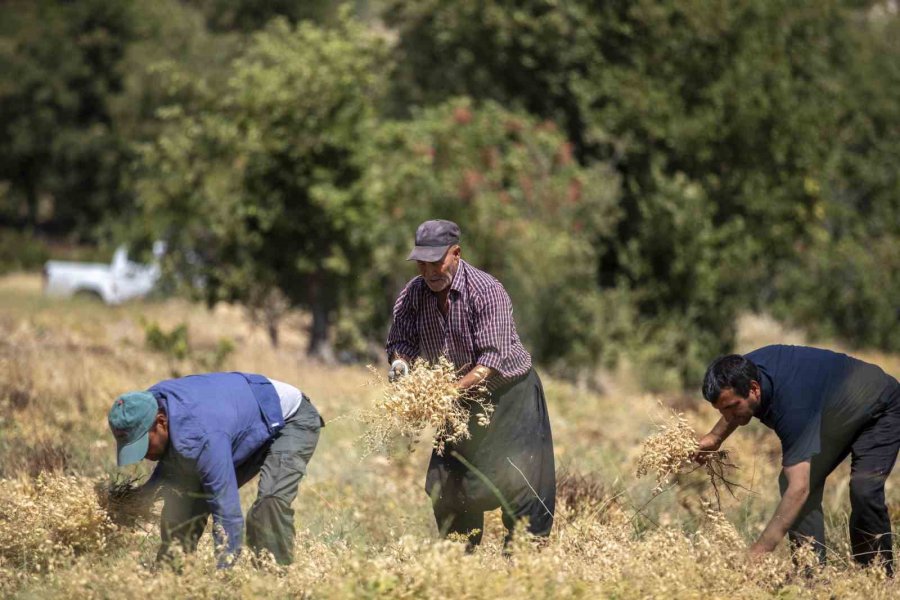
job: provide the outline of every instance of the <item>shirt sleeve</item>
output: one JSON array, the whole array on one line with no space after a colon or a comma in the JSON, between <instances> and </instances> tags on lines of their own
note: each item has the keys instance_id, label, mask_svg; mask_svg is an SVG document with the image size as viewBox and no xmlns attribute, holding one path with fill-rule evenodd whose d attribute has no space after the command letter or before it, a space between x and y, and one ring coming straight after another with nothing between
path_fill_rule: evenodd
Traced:
<instances>
[{"instance_id":1,"label":"shirt sleeve","mask_svg":"<svg viewBox=\"0 0 900 600\"><path fill-rule=\"evenodd\" d=\"M786 422L779 435L782 444L783 466L791 466L810 459L820 452L821 413L809 414L798 411L786 417Z\"/></svg>"},{"instance_id":2,"label":"shirt sleeve","mask_svg":"<svg viewBox=\"0 0 900 600\"><path fill-rule=\"evenodd\" d=\"M419 356L419 338L417 328L417 316L418 308L415 298L414 289L416 280L413 280L402 290L394 305L392 323L389 331L386 345L387 357L390 362L396 353L412 359Z\"/></svg>"},{"instance_id":3,"label":"shirt sleeve","mask_svg":"<svg viewBox=\"0 0 900 600\"><path fill-rule=\"evenodd\" d=\"M208 495L208 501L214 522L213 534L218 555L219 567L227 566L229 556L238 556L242 542L243 522L239 494L230 441L225 434L214 434L207 441L197 459L197 468L204 490ZM223 532L227 539L223 540Z\"/></svg>"},{"instance_id":4,"label":"shirt sleeve","mask_svg":"<svg viewBox=\"0 0 900 600\"><path fill-rule=\"evenodd\" d=\"M473 334L475 358L475 363L494 369L499 372L501 376L507 375L502 368L506 358L509 354L512 344L513 325L512 306L509 296L503 287L499 284L493 287L474 303L473 320Z\"/></svg>"}]
</instances>

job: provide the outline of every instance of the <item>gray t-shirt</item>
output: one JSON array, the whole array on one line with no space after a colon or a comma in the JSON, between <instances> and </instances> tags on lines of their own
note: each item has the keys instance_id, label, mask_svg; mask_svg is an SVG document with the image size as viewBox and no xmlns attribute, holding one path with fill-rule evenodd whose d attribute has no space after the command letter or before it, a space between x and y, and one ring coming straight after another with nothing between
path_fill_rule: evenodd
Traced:
<instances>
[{"instance_id":1,"label":"gray t-shirt","mask_svg":"<svg viewBox=\"0 0 900 600\"><path fill-rule=\"evenodd\" d=\"M269 378L279 397L283 416L285 421L295 414L302 402L302 393L298 388L280 381Z\"/></svg>"}]
</instances>

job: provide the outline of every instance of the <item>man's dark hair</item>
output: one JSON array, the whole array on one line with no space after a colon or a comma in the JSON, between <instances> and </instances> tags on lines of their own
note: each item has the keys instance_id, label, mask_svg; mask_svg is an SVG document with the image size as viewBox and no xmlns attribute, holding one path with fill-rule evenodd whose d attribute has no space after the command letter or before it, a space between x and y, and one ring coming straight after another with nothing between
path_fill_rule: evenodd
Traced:
<instances>
[{"instance_id":1,"label":"man's dark hair","mask_svg":"<svg viewBox=\"0 0 900 600\"><path fill-rule=\"evenodd\" d=\"M737 395L745 398L749 396L751 381L759 381L759 374L757 366L751 361L740 355L732 354L720 357L713 361L708 368L704 377L702 388L703 397L711 403L715 403L724 389L732 388Z\"/></svg>"}]
</instances>

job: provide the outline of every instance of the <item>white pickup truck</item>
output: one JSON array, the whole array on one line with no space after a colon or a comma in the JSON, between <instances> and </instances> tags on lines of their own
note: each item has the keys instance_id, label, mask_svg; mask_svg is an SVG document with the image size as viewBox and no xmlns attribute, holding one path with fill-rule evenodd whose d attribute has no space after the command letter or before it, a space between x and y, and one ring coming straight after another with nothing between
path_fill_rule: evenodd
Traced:
<instances>
[{"instance_id":1,"label":"white pickup truck","mask_svg":"<svg viewBox=\"0 0 900 600\"><path fill-rule=\"evenodd\" d=\"M154 261L148 265L137 263L129 260L126 248L122 246L116 249L111 264L68 261L47 261L44 267L44 292L48 295L68 297L76 295L97 297L108 304L118 304L131 299L144 297L153 289L160 277L161 272L158 261L166 249L164 242L158 241L153 244Z\"/></svg>"}]
</instances>

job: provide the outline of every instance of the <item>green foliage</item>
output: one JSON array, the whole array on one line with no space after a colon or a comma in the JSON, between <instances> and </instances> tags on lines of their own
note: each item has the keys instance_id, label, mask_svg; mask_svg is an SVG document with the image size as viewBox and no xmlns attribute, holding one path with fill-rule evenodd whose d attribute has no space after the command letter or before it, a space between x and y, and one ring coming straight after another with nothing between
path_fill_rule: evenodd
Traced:
<instances>
[{"instance_id":1,"label":"green foliage","mask_svg":"<svg viewBox=\"0 0 900 600\"><path fill-rule=\"evenodd\" d=\"M187 112L199 107L211 91L207 88L223 85L230 75L230 65L242 45L241 35L234 33L212 33L206 27L203 15L180 0L156 0L137 4L134 9L137 16L135 39L129 46L122 59L122 93L110 99L110 112L117 130L132 143L150 141L159 135L161 126L158 112L161 107L177 103ZM205 87L199 82L212 82Z\"/></svg>"},{"instance_id":2,"label":"green foliage","mask_svg":"<svg viewBox=\"0 0 900 600\"><path fill-rule=\"evenodd\" d=\"M820 224L835 236L851 235L864 240L868 236L897 236L900 231L900 174L896 168L900 154L900 105L897 101L900 91L900 15L881 20L877 19L854 30L854 52L847 68L840 73L841 86L846 92L843 99L845 110L837 141L842 149L831 175L826 205L822 207L824 214L819 215Z\"/></svg>"},{"instance_id":3,"label":"green foliage","mask_svg":"<svg viewBox=\"0 0 900 600\"><path fill-rule=\"evenodd\" d=\"M701 6L688 0L621 2L557 2L550 0L467 2L424 1L415 3L395 2L387 17L399 30L400 91L404 103L437 102L453 93L497 100L561 122L581 161L611 159L623 175L628 212L637 212L638 197L652 189L656 169L668 177L681 173L697 181L716 202L718 219L746 216L782 220L779 230L768 235L782 244L803 229L802 216L795 206L809 204L803 178L816 177L834 121L834 72L847 45L845 16L835 2L795 2L764 0L721 1Z\"/></svg>"},{"instance_id":4,"label":"green foliage","mask_svg":"<svg viewBox=\"0 0 900 600\"><path fill-rule=\"evenodd\" d=\"M234 342L228 338L220 338L212 350L202 355L199 359L201 365L208 371L220 371L225 362L228 358L235 350Z\"/></svg>"},{"instance_id":5,"label":"green foliage","mask_svg":"<svg viewBox=\"0 0 900 600\"><path fill-rule=\"evenodd\" d=\"M166 332L155 322L149 322L144 324L145 340L145 346L150 350L161 353L173 360L181 360L186 359L190 351L188 339L188 329L186 324L182 323L178 325L168 332Z\"/></svg>"},{"instance_id":6,"label":"green foliage","mask_svg":"<svg viewBox=\"0 0 900 600\"><path fill-rule=\"evenodd\" d=\"M160 353L168 359L173 376L178 376L179 372L177 365L184 361L188 361L192 368L199 368L205 371L219 371L235 349L234 342L228 338L220 338L212 348L204 349L193 348L189 340L189 330L187 324L181 323L167 332L157 323L153 321L143 323L145 338L145 347L149 350Z\"/></svg>"},{"instance_id":7,"label":"green foliage","mask_svg":"<svg viewBox=\"0 0 900 600\"><path fill-rule=\"evenodd\" d=\"M9 191L0 201L0 220L32 227L47 222L51 229L91 234L93 225L106 215L118 213L130 200L120 184L130 157L126 142L117 135L111 122L110 100L122 87L121 59L135 31L131 0L88 0L76 3L34 2L10 2L0 7L0 20L9 19L14 25L4 33L0 53L0 179L9 183Z\"/></svg>"},{"instance_id":8,"label":"green foliage","mask_svg":"<svg viewBox=\"0 0 900 600\"><path fill-rule=\"evenodd\" d=\"M813 336L826 339L840 337L860 347L875 347L894 352L900 351L900 266L900 245L895 237L888 236L860 241L848 237L836 242L818 242L804 251L800 261L781 274L778 281L781 292L777 306L779 315L807 328Z\"/></svg>"},{"instance_id":9,"label":"green foliage","mask_svg":"<svg viewBox=\"0 0 900 600\"><path fill-rule=\"evenodd\" d=\"M0 228L0 275L12 271L27 270L39 270L49 258L49 250L43 242L35 238L32 231L21 231L10 229Z\"/></svg>"},{"instance_id":10,"label":"green foliage","mask_svg":"<svg viewBox=\"0 0 900 600\"><path fill-rule=\"evenodd\" d=\"M167 128L144 153L146 171L140 183L143 210L158 232L171 238L169 264L179 272L202 277L207 301L230 300L248 303L278 288L292 304L313 310L312 351L327 352L328 327L338 307L353 297L358 275L367 264L375 209L359 183L368 160L367 145L374 128L374 108L382 86L383 42L360 25L346 19L333 29L323 29L306 22L294 26L276 19L266 29L253 35L250 45L231 64L231 76L220 90L207 81L196 81L198 108L188 114L178 103L165 110Z\"/></svg>"},{"instance_id":11,"label":"green foliage","mask_svg":"<svg viewBox=\"0 0 900 600\"><path fill-rule=\"evenodd\" d=\"M810 244L800 244L798 260L786 268L775 280L774 288L778 314L821 338L839 337L858 347L867 346L895 352L899 347L900 317L897 301L900 283L897 276L900 242L900 178L896 167L900 149L900 106L896 101L900 91L900 18L875 19L854 30L854 51L848 60L849 67L838 74L843 90L844 117L837 136L841 151L832 164L822 195L823 199L810 222L815 234Z\"/></svg>"},{"instance_id":12,"label":"green foliage","mask_svg":"<svg viewBox=\"0 0 900 600\"><path fill-rule=\"evenodd\" d=\"M319 23L327 23L336 18L338 7L344 2L328 0L188 0L189 4L194 4L203 12L211 29L217 31L239 31L250 32L261 28L274 18L279 17L294 23L303 20L309 20Z\"/></svg>"},{"instance_id":13,"label":"green foliage","mask_svg":"<svg viewBox=\"0 0 900 600\"><path fill-rule=\"evenodd\" d=\"M740 308L746 305L748 292L743 291L743 279L748 273L753 239L740 219L719 225L714 219L715 205L701 186L681 175L669 179L656 172L653 190L640 199L638 215L631 240L619 247L620 266L631 283L631 296L636 312L635 334L629 338L629 351L643 376L643 382L649 389L663 389L699 379L710 357L729 351L734 341L734 321Z\"/></svg>"}]
</instances>

